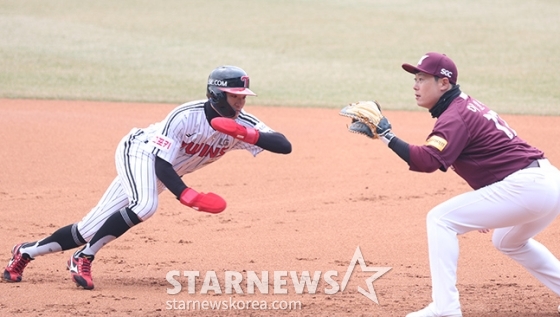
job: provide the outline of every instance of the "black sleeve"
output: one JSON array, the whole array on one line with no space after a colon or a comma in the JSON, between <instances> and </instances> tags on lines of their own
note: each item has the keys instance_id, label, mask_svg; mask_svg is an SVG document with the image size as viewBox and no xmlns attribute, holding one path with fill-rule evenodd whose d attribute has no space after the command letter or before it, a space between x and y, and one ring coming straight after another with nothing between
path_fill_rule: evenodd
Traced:
<instances>
[{"instance_id":1,"label":"black sleeve","mask_svg":"<svg viewBox=\"0 0 560 317\"><path fill-rule=\"evenodd\" d=\"M274 153L287 154L291 153L292 149L291 143L288 140L284 135L278 132L267 133L259 133L259 138L255 144L256 145L264 149Z\"/></svg>"},{"instance_id":2,"label":"black sleeve","mask_svg":"<svg viewBox=\"0 0 560 317\"><path fill-rule=\"evenodd\" d=\"M388 145L396 154L408 164L410 165L410 151L409 144L395 136L391 139L391 140Z\"/></svg>"},{"instance_id":3,"label":"black sleeve","mask_svg":"<svg viewBox=\"0 0 560 317\"><path fill-rule=\"evenodd\" d=\"M178 198L179 198L181 194L187 187L180 177L175 171L170 163L156 156L155 163L155 172L158 179Z\"/></svg>"}]
</instances>

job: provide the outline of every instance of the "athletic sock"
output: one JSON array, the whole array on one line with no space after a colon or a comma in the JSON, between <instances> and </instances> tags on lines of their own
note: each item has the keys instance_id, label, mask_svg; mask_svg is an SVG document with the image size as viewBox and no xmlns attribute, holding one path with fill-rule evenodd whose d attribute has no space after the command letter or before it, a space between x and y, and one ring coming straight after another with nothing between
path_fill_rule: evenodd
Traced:
<instances>
[{"instance_id":1,"label":"athletic sock","mask_svg":"<svg viewBox=\"0 0 560 317\"><path fill-rule=\"evenodd\" d=\"M119 237L132 227L141 222L137 215L129 208L124 208L117 212L116 212L110 216L95 234L89 242L79 253L87 255L95 255L103 246Z\"/></svg>"},{"instance_id":2,"label":"athletic sock","mask_svg":"<svg viewBox=\"0 0 560 317\"><path fill-rule=\"evenodd\" d=\"M19 252L27 254L32 258L42 255L71 249L84 245L86 242L78 231L76 222L61 228L56 231L50 236L38 241L23 244Z\"/></svg>"}]
</instances>

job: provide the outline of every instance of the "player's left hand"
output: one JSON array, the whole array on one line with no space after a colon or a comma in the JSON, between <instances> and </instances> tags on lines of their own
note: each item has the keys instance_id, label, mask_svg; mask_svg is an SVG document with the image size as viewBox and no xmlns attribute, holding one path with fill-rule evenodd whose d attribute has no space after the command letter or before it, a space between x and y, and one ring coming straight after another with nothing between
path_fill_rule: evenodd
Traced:
<instances>
[{"instance_id":1,"label":"player's left hand","mask_svg":"<svg viewBox=\"0 0 560 317\"><path fill-rule=\"evenodd\" d=\"M255 129L246 127L239 124L233 119L226 118L222 117L218 117L211 120L211 125L215 130L234 137L247 143L254 144L258 141L259 137L259 131Z\"/></svg>"},{"instance_id":2,"label":"player's left hand","mask_svg":"<svg viewBox=\"0 0 560 317\"><path fill-rule=\"evenodd\" d=\"M186 188L181 194L179 199L181 203L196 210L205 212L214 213L214 214L222 212L226 207L226 203L224 199L218 195L210 192L208 193L199 193L195 190L191 188Z\"/></svg>"},{"instance_id":3,"label":"player's left hand","mask_svg":"<svg viewBox=\"0 0 560 317\"><path fill-rule=\"evenodd\" d=\"M376 131L379 136L379 137L383 137L389 133L391 132L392 126L386 117L383 117L379 122L377 126Z\"/></svg>"},{"instance_id":4,"label":"player's left hand","mask_svg":"<svg viewBox=\"0 0 560 317\"><path fill-rule=\"evenodd\" d=\"M388 119L382 114L380 105L375 101L361 101L356 103L352 103L344 107L339 113L340 115L351 118L353 122L347 127L350 132L362 134L370 138L375 139L383 137L391 132L392 127Z\"/></svg>"},{"instance_id":5,"label":"player's left hand","mask_svg":"<svg viewBox=\"0 0 560 317\"><path fill-rule=\"evenodd\" d=\"M478 231L481 233L486 233L490 232L490 229L479 229Z\"/></svg>"}]
</instances>

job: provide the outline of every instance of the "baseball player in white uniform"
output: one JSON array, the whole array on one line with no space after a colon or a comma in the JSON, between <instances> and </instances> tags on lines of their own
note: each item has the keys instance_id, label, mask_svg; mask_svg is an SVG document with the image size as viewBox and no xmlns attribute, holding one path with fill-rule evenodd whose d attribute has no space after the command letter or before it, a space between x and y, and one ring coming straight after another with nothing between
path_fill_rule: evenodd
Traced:
<instances>
[{"instance_id":1,"label":"baseball player in white uniform","mask_svg":"<svg viewBox=\"0 0 560 317\"><path fill-rule=\"evenodd\" d=\"M115 158L118 174L98 203L81 221L58 229L52 235L38 241L18 244L12 248L12 257L3 274L4 279L11 282L21 282L23 271L30 261L41 255L84 246L73 254L67 264L75 284L85 289L94 289L91 273L91 265L97 252L106 244L119 237L132 227L148 219L156 212L158 205L158 196L166 187L183 204L199 211L220 214L226 207L226 201L216 194L198 192L184 183L181 177L218 160L227 152L237 149L247 150L255 156L263 150L284 154L291 153L291 144L283 134L274 131L258 119L243 110L246 96L256 95L249 88L249 78L245 71L235 66L222 66L213 70L209 76L207 87L207 99L186 103L173 109L164 120L142 129L134 128L122 139L117 148Z\"/></svg>"}]
</instances>

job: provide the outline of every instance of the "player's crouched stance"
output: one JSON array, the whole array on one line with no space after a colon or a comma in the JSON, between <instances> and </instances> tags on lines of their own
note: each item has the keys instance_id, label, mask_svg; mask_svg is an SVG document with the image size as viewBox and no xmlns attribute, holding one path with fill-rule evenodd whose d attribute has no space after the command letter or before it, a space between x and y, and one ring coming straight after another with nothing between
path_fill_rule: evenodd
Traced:
<instances>
[{"instance_id":1,"label":"player's crouched stance","mask_svg":"<svg viewBox=\"0 0 560 317\"><path fill-rule=\"evenodd\" d=\"M234 66L222 66L213 70L207 80L207 99L186 103L172 110L164 120L142 129L135 128L121 140L117 148L115 157L117 176L94 208L79 222L60 228L51 235L38 241L18 244L12 248L12 257L4 271L3 278L11 282L20 282L25 268L31 260L38 256L84 246L72 255L67 264L74 282L85 289L94 289L91 271L91 266L97 252L106 244L119 237L132 227L146 220L155 213L158 205L158 195L166 188L176 196L180 203L199 211L216 214L226 209L226 200L214 193L203 193L186 186L181 177L217 160L227 152L238 149L247 150L255 156L264 150L284 154L291 153L291 144L283 134L274 131L258 119L243 110L246 97L256 95L249 88L249 78L244 70Z\"/></svg>"},{"instance_id":2,"label":"player's crouched stance","mask_svg":"<svg viewBox=\"0 0 560 317\"><path fill-rule=\"evenodd\" d=\"M396 136L386 118L372 122L378 123L368 135L372 137L376 135L402 159L408 163L410 170L420 172L447 171L450 167L475 190L454 197L433 208L427 215L428 252L432 285L432 302L421 310L410 313L406 317L461 317L462 313L456 281L459 250L458 235L476 230L485 233L494 228L492 242L497 249L514 260L555 293L560 296L560 261L543 245L533 238L555 220L560 212L560 172L545 157L543 152L522 140L506 122L481 102L462 92L457 84L457 69L453 61L443 54L432 52L424 55L416 65L402 64L404 70L415 75L414 89L417 105L428 109L433 118L438 118L423 146L410 145ZM362 133L363 125L359 123L349 127L352 132ZM353 114L351 107L340 114Z\"/></svg>"}]
</instances>

